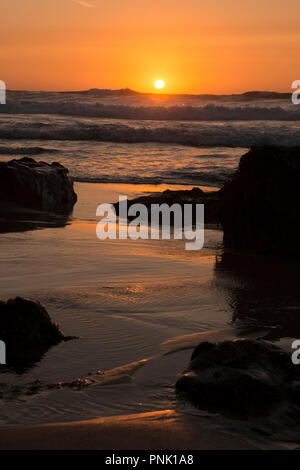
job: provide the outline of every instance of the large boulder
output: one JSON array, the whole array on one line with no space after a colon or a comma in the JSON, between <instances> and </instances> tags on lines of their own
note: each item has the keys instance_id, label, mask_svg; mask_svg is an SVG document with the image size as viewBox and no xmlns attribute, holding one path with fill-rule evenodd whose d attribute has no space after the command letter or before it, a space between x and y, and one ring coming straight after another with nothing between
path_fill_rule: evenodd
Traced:
<instances>
[{"instance_id":1,"label":"large boulder","mask_svg":"<svg viewBox=\"0 0 300 470\"><path fill-rule=\"evenodd\" d=\"M6 362L8 367L17 368L22 368L40 360L41 356L52 346L56 345L62 341L72 339L69 337L65 337L57 325L53 323L49 315L46 310L38 301L18 297L7 301L0 301L0 340L4 341L6 348Z\"/></svg>"},{"instance_id":2,"label":"large boulder","mask_svg":"<svg viewBox=\"0 0 300 470\"><path fill-rule=\"evenodd\" d=\"M215 412L221 412L226 415L240 417L267 414L278 404L286 400L296 405L300 405L300 368L292 364L291 357L286 352L272 344L259 340L240 339L218 343L205 342L198 345L192 355L190 364L177 381L176 388L179 397L190 401L199 408Z\"/></svg>"},{"instance_id":3,"label":"large boulder","mask_svg":"<svg viewBox=\"0 0 300 470\"><path fill-rule=\"evenodd\" d=\"M10 212L18 208L22 208L61 214L66 214L70 213L77 199L76 193L74 192L73 183L68 174L68 170L60 164L55 162L51 164L43 162L37 162L31 158L25 157L18 160L13 160L6 162L0 162L0 213Z\"/></svg>"},{"instance_id":4,"label":"large boulder","mask_svg":"<svg viewBox=\"0 0 300 470\"><path fill-rule=\"evenodd\" d=\"M224 240L225 248L233 249L237 251L254 251L258 253L272 253L280 251L299 254L300 222L299 212L300 198L299 182L300 178L300 147L261 146L253 148L241 158L238 170L232 180L226 183L219 193L220 197L220 218L224 231Z\"/></svg>"}]
</instances>

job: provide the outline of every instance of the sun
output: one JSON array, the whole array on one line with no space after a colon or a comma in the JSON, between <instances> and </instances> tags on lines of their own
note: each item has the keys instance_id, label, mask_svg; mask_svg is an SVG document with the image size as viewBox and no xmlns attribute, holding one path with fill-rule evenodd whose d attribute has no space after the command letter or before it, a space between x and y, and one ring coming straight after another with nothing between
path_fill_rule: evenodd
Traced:
<instances>
[{"instance_id":1,"label":"sun","mask_svg":"<svg viewBox=\"0 0 300 470\"><path fill-rule=\"evenodd\" d=\"M162 89L165 85L164 81L159 79L159 81L158 79L155 83L155 87L159 89Z\"/></svg>"}]
</instances>

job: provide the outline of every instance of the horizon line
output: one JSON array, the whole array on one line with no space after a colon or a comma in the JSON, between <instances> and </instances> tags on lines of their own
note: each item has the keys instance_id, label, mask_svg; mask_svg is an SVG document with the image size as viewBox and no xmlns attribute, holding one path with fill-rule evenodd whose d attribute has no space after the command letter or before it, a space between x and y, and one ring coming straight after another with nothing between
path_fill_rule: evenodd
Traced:
<instances>
[{"instance_id":1,"label":"horizon line","mask_svg":"<svg viewBox=\"0 0 300 470\"><path fill-rule=\"evenodd\" d=\"M51 90L43 89L7 89L7 92L26 92L49 93L69 93L106 92L129 92L141 95L169 96L229 96L241 96L241 95L258 93L277 94L281 95L284 94L292 94L291 90L287 91L265 90L247 90L242 92L220 93L207 92L195 93L186 92L176 93L158 92L137 91L127 87L123 88L109 89L111 88L101 88L94 87L86 89L69 89L61 90L55 89Z\"/></svg>"}]
</instances>

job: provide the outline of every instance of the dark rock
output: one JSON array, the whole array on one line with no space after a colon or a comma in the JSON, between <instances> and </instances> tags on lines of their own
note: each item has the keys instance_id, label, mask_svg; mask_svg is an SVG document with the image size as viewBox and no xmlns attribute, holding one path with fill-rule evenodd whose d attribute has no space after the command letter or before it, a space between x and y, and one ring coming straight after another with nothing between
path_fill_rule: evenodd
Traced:
<instances>
[{"instance_id":1,"label":"dark rock","mask_svg":"<svg viewBox=\"0 0 300 470\"><path fill-rule=\"evenodd\" d=\"M214 344L206 342L199 344L192 354L190 365L177 381L176 389L180 397L188 400L201 409L206 409L213 412L221 412L225 415L243 417L267 414L278 404L284 400L299 403L300 399L296 392L300 373L299 369L291 361L291 357L281 349L267 342L255 340L243 339Z\"/></svg>"},{"instance_id":2,"label":"dark rock","mask_svg":"<svg viewBox=\"0 0 300 470\"><path fill-rule=\"evenodd\" d=\"M220 197L220 217L224 232L224 243L226 248L245 251L254 251L258 253L276 252L280 249L287 253L299 254L300 222L299 214L300 194L299 186L300 170L300 147L261 146L252 148L248 153L241 157L239 168L232 180L226 183L219 193Z\"/></svg>"},{"instance_id":3,"label":"dark rock","mask_svg":"<svg viewBox=\"0 0 300 470\"><path fill-rule=\"evenodd\" d=\"M219 200L217 191L205 192L199 188L195 187L191 190L166 190L163 192L159 192L139 197L132 200L128 201L128 208L134 204L144 204L149 210L152 204L167 204L171 206L174 204L179 204L183 210L184 204L191 204L193 207L193 224L196 220L195 216L196 212L195 209L197 204L204 204L205 208L204 211L205 219L205 223L215 224L219 222ZM115 203L116 213L119 214L119 203ZM175 223L171 217L171 224Z\"/></svg>"},{"instance_id":4,"label":"dark rock","mask_svg":"<svg viewBox=\"0 0 300 470\"><path fill-rule=\"evenodd\" d=\"M16 208L23 208L60 214L66 214L70 213L77 199L76 195L73 188L73 183L68 174L68 170L60 164L55 162L51 164L43 162L37 162L31 158L25 157L18 160L12 160L8 162L0 162L0 213L15 212Z\"/></svg>"},{"instance_id":5,"label":"dark rock","mask_svg":"<svg viewBox=\"0 0 300 470\"><path fill-rule=\"evenodd\" d=\"M69 337L65 337L56 324L52 322L50 317L46 310L38 301L17 297L6 302L0 301L0 339L6 343L6 361L9 368L22 368L40 360L41 356L52 346L57 344L64 340L72 339Z\"/></svg>"}]
</instances>

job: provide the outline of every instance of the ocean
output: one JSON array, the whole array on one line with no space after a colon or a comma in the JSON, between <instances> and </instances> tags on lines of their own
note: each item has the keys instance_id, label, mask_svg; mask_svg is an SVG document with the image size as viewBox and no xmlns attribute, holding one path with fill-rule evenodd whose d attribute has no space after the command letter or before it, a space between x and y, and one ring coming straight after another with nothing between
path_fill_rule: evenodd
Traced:
<instances>
[{"instance_id":1,"label":"ocean","mask_svg":"<svg viewBox=\"0 0 300 470\"><path fill-rule=\"evenodd\" d=\"M291 98L279 94L255 93L229 96L149 95L134 93L129 90L111 91L92 90L85 92L52 93L42 92L7 92L7 105L0 107L0 158L5 160L9 156L32 156L48 161L58 160L68 167L75 181L90 182L172 184L200 184L210 186L220 186L236 169L241 155L252 145L274 144L283 145L300 145L300 108L292 104Z\"/></svg>"}]
</instances>

